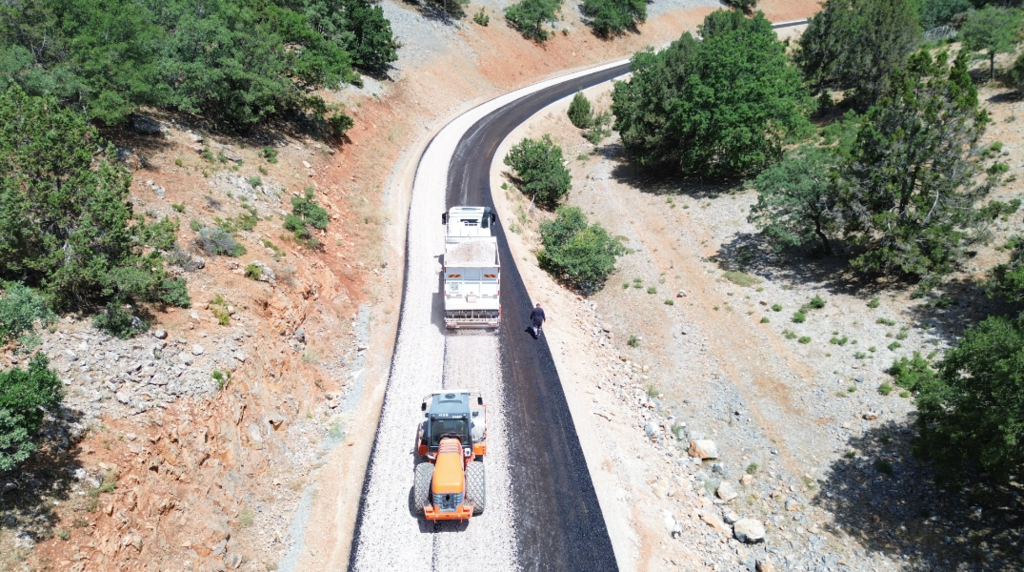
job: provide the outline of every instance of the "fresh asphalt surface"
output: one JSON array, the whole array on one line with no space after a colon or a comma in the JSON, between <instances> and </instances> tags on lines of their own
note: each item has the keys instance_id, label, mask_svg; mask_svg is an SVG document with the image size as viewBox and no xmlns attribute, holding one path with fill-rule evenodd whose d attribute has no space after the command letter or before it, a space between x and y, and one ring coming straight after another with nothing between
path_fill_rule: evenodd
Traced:
<instances>
[{"instance_id":1,"label":"fresh asphalt surface","mask_svg":"<svg viewBox=\"0 0 1024 572\"><path fill-rule=\"evenodd\" d=\"M493 231L497 237L502 264L502 325L497 334L502 374L508 462L511 475L511 501L516 539L516 559L520 569L528 571L618 571L614 552L551 352L543 334L537 341L525 331L532 303L516 266L500 220ZM451 157L448 174L445 209L460 205L493 206L490 185L490 169L496 149L512 130L545 107L578 91L629 73L628 63L578 77L529 94L483 117L465 132ZM367 509L365 495L371 478L368 473L353 546L358 546ZM775 24L775 29L805 24L806 20ZM356 568L356 552L353 548L350 570ZM379 433L373 449L379 446ZM567 318L553 315L554 320Z\"/></svg>"},{"instance_id":2,"label":"fresh asphalt surface","mask_svg":"<svg viewBox=\"0 0 1024 572\"><path fill-rule=\"evenodd\" d=\"M519 564L523 570L580 571L618 570L610 539L553 359L543 333L537 341L525 331L532 304L508 246L501 220L494 229L498 242L501 265L501 293L502 323L498 333L504 390L512 496ZM528 95L489 115L470 128L457 147L450 162L446 206L481 205L493 207L489 182L495 150L513 129L546 106L578 91L629 72L628 64L572 80ZM567 318L553 315L554 320Z\"/></svg>"}]
</instances>

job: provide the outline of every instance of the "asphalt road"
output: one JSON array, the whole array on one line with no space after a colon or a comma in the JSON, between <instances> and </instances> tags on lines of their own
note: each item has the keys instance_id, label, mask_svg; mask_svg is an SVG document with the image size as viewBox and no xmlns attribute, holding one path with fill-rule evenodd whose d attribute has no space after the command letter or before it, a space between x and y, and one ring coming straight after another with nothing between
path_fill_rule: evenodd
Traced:
<instances>
[{"instance_id":1,"label":"asphalt road","mask_svg":"<svg viewBox=\"0 0 1024 572\"><path fill-rule=\"evenodd\" d=\"M401 316L385 400L364 485L349 568L353 572L375 572L379 570L444 570L460 567L497 570L592 571L618 570L612 545L549 347L545 339L535 340L524 331L532 304L510 251L501 221L494 228L503 262L501 299L503 322L494 346L477 339L457 339L444 333L441 294L437 277L444 238L438 215L452 205L493 205L489 185L490 167L498 145L516 126L558 99L629 72L625 63L590 73L583 72L537 84L486 103L452 121L433 140L419 161L410 208ZM421 397L441 385L462 384L466 374L489 395L500 421L493 436L505 458L491 460L488 474L488 510L463 527L430 527L409 506L413 462L409 440ZM482 367L493 359L492 351L498 352L495 368ZM786 22L775 27L798 25L803 22Z\"/></svg>"},{"instance_id":2,"label":"asphalt road","mask_svg":"<svg viewBox=\"0 0 1024 572\"><path fill-rule=\"evenodd\" d=\"M523 570L578 571L618 570L611 542L555 366L544 336L535 341L525 330L532 304L509 249L502 223L495 227L502 263L501 282L502 326L498 333L504 391L513 514L517 538L517 560ZM577 91L609 80L630 71L626 64L548 88L522 98L489 115L471 127L459 143L449 165L446 208L459 205L493 205L489 184L490 168L496 148L514 128L546 106Z\"/></svg>"},{"instance_id":3,"label":"asphalt road","mask_svg":"<svg viewBox=\"0 0 1024 572\"><path fill-rule=\"evenodd\" d=\"M499 332L500 365L503 373L513 512L517 537L517 560L523 570L580 571L618 570L611 542L556 368L546 338L535 340L525 332L532 304L508 246L503 223L495 226L502 263L501 282L502 327ZM629 73L628 63L549 87L524 97L489 114L472 126L459 142L450 162L445 208L461 205L493 206L490 185L490 169L497 147L516 127L547 106L578 91ZM777 29L806 24L806 19L774 24Z\"/></svg>"}]
</instances>

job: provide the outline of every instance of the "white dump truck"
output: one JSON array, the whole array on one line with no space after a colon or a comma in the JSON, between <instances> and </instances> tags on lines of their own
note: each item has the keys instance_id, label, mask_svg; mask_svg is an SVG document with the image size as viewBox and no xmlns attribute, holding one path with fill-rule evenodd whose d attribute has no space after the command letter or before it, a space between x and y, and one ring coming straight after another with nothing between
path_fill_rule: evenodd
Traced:
<instances>
[{"instance_id":1,"label":"white dump truck","mask_svg":"<svg viewBox=\"0 0 1024 572\"><path fill-rule=\"evenodd\" d=\"M491 208L462 206L452 208L442 215L442 221L447 227L443 265L443 277L445 322L446 328L497 328L500 320L500 269L496 239L490 232L497 218Z\"/></svg>"}]
</instances>

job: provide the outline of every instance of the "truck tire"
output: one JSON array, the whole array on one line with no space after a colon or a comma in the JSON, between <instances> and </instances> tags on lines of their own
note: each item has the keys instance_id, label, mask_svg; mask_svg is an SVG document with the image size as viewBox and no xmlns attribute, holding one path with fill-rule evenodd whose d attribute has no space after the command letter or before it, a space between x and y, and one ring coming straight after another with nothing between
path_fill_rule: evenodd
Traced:
<instances>
[{"instance_id":1,"label":"truck tire","mask_svg":"<svg viewBox=\"0 0 1024 572\"><path fill-rule=\"evenodd\" d=\"M479 461L474 461L467 465L465 474L467 491L466 492L467 499L474 503L473 515L479 515L485 510L486 504L486 485L485 466L483 462Z\"/></svg>"},{"instance_id":2,"label":"truck tire","mask_svg":"<svg viewBox=\"0 0 1024 572\"><path fill-rule=\"evenodd\" d=\"M424 501L431 500L431 489L434 466L431 462L423 462L415 466L414 493L414 502L417 513L423 514L423 505Z\"/></svg>"}]
</instances>

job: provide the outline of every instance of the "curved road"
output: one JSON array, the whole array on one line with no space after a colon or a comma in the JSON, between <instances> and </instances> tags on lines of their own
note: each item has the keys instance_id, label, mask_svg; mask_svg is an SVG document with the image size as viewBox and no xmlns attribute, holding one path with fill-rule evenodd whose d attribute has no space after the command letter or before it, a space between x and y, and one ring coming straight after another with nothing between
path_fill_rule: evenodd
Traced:
<instances>
[{"instance_id":1,"label":"curved road","mask_svg":"<svg viewBox=\"0 0 1024 572\"><path fill-rule=\"evenodd\" d=\"M523 570L617 570L614 553L556 369L544 336L535 341L524 331L532 304L510 252L502 224L495 225L502 265L501 288L502 326L499 331L500 362L504 381L505 415L510 435L507 455L515 477L511 482L512 504L514 511L518 561ZM461 139L450 161L446 205L493 205L489 185L491 165L496 149L513 129L548 105L577 91L628 73L629 64L623 64L535 92L489 114L474 125Z\"/></svg>"},{"instance_id":2,"label":"curved road","mask_svg":"<svg viewBox=\"0 0 1024 572\"><path fill-rule=\"evenodd\" d=\"M490 169L497 147L514 128L556 100L630 72L628 62L616 62L588 72L579 72L499 97L457 118L436 136L420 160L410 208L402 312L386 397L364 486L349 568L354 571L424 568L438 571L475 564L484 568L565 571L610 571L618 569L608 533L563 390L546 339L534 340L524 332L532 303L516 267L500 221L495 230L503 263L501 298L503 321L494 345L484 339L444 334L437 254L444 249L440 213L453 205L493 205L489 185ZM433 529L406 511L414 464L411 453L420 396L440 386L480 389L491 403L493 452L488 458L488 511L461 528L445 524ZM775 24L776 29L804 24L798 21Z\"/></svg>"}]
</instances>

